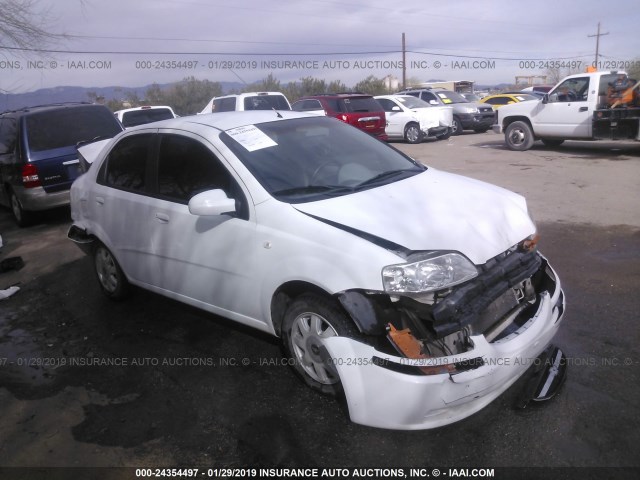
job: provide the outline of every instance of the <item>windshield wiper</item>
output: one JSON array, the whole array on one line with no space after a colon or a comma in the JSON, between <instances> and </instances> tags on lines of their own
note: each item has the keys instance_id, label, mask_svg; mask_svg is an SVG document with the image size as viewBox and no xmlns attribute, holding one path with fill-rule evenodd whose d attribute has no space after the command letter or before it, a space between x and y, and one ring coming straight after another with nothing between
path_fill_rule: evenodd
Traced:
<instances>
[{"instance_id":1,"label":"windshield wiper","mask_svg":"<svg viewBox=\"0 0 640 480\"><path fill-rule=\"evenodd\" d=\"M306 186L293 187L272 192L273 195L284 195L309 194L314 194L318 193L325 194L339 194L354 191L353 187L347 187L332 185L310 185Z\"/></svg>"},{"instance_id":2,"label":"windshield wiper","mask_svg":"<svg viewBox=\"0 0 640 480\"><path fill-rule=\"evenodd\" d=\"M387 179L405 174L412 173L416 174L424 170L408 169L401 169L399 170L392 170L383 172L360 183L354 187L357 189L374 184Z\"/></svg>"}]
</instances>

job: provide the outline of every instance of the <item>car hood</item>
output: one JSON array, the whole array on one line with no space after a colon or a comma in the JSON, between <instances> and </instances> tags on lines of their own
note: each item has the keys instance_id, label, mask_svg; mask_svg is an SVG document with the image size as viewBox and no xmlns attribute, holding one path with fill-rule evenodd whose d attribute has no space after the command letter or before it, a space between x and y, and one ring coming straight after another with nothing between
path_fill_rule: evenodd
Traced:
<instances>
[{"instance_id":1,"label":"car hood","mask_svg":"<svg viewBox=\"0 0 640 480\"><path fill-rule=\"evenodd\" d=\"M479 265L505 251L535 232L535 227L527 212L526 203L523 197L507 190L479 181L429 168L425 172L403 180L375 188L335 198L313 202L293 205L299 211L325 221L332 222L335 226L357 234L354 230L392 242L413 251L440 250L458 251L464 254L475 264Z\"/></svg>"}]
</instances>

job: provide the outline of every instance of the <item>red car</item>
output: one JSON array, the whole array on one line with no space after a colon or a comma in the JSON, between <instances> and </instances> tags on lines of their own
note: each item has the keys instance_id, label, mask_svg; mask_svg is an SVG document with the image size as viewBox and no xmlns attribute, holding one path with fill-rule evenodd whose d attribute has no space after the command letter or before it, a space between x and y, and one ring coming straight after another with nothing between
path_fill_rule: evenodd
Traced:
<instances>
[{"instance_id":1,"label":"red car","mask_svg":"<svg viewBox=\"0 0 640 480\"><path fill-rule=\"evenodd\" d=\"M365 132L381 140L388 140L385 132L386 118L383 108L371 95L359 93L332 93L330 94L321 94L303 97L292 104L292 110L334 117L360 129Z\"/></svg>"}]
</instances>

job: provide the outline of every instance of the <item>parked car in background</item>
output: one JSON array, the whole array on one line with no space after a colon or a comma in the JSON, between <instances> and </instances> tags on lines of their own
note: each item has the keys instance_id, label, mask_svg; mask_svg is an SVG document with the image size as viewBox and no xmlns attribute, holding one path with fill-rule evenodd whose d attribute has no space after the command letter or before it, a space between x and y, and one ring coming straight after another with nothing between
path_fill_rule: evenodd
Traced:
<instances>
[{"instance_id":1,"label":"parked car in background","mask_svg":"<svg viewBox=\"0 0 640 480\"><path fill-rule=\"evenodd\" d=\"M483 98L475 93L467 93L461 92L460 95L461 95L466 99L471 102L478 102Z\"/></svg>"},{"instance_id":2,"label":"parked car in background","mask_svg":"<svg viewBox=\"0 0 640 480\"><path fill-rule=\"evenodd\" d=\"M324 115L336 118L382 140L386 140L387 136L385 132L386 118L383 108L371 95L359 93L330 93L303 97L292 104L292 110L318 115Z\"/></svg>"},{"instance_id":3,"label":"parked car in background","mask_svg":"<svg viewBox=\"0 0 640 480\"><path fill-rule=\"evenodd\" d=\"M114 114L122 124L126 128L168 119L175 118L176 115L170 106L141 106L132 108L115 111Z\"/></svg>"},{"instance_id":4,"label":"parked car in background","mask_svg":"<svg viewBox=\"0 0 640 480\"><path fill-rule=\"evenodd\" d=\"M487 96L480 100L480 103L484 103L492 105L495 110L499 109L500 107L504 105L527 101L537 100L541 99L538 96L530 94L516 92L518 93L503 93L491 95Z\"/></svg>"},{"instance_id":5,"label":"parked car in background","mask_svg":"<svg viewBox=\"0 0 640 480\"><path fill-rule=\"evenodd\" d=\"M111 138L123 130L122 125L105 106L86 103L64 103L25 108L1 113L0 122L0 203L11 208L16 223L22 227L31 223L35 212L69 204L69 188L80 172L76 146L79 142L102 138Z\"/></svg>"},{"instance_id":6,"label":"parked car in background","mask_svg":"<svg viewBox=\"0 0 640 480\"><path fill-rule=\"evenodd\" d=\"M558 350L540 359L562 322L564 298L557 275L536 248L536 229L522 196L479 181L425 167L390 146L335 119L290 112L255 111L180 118L129 130L100 148L79 148L92 167L71 186L72 224L68 236L92 257L98 284L108 298L123 298L130 283L280 337L292 368L311 388L328 393L344 392L352 421L381 428L412 429L432 428L458 421L480 410L512 385L532 365L541 365L538 386L548 397L562 381L566 360ZM525 382L536 394L535 382Z\"/></svg>"},{"instance_id":7,"label":"parked car in background","mask_svg":"<svg viewBox=\"0 0 640 480\"><path fill-rule=\"evenodd\" d=\"M478 133L483 133L490 129L494 121L494 109L489 105L471 102L464 98L461 94L451 91L440 89L429 89L419 88L417 89L409 89L399 92L399 94L406 95L411 95L421 99L433 105L450 106L453 108L453 135L459 135L465 130L473 130Z\"/></svg>"},{"instance_id":8,"label":"parked car in background","mask_svg":"<svg viewBox=\"0 0 640 480\"><path fill-rule=\"evenodd\" d=\"M200 113L201 114L226 112L231 111L270 110L291 110L291 106L285 95L280 92L247 92L240 94L234 94L212 98Z\"/></svg>"},{"instance_id":9,"label":"parked car in background","mask_svg":"<svg viewBox=\"0 0 640 480\"><path fill-rule=\"evenodd\" d=\"M441 139L448 138L451 134L453 121L452 108L448 107L433 106L415 97L407 95L383 95L374 97L383 108L387 119L386 133L389 139L401 139L409 143L420 143L423 139L431 137Z\"/></svg>"}]
</instances>

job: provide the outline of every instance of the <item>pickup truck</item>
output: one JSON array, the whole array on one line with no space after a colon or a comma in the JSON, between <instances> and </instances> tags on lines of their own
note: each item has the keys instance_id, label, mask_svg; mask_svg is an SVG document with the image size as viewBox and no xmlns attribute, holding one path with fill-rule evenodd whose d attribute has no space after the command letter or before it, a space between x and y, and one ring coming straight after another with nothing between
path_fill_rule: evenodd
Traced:
<instances>
[{"instance_id":1,"label":"pickup truck","mask_svg":"<svg viewBox=\"0 0 640 480\"><path fill-rule=\"evenodd\" d=\"M492 126L494 133L504 133L507 147L512 150L523 151L530 149L536 140L541 140L546 146L558 146L566 140L640 140L639 122L640 118L640 100L637 81L628 79L625 72L603 71L571 75L565 78L540 100L534 100L502 106L497 112L497 123Z\"/></svg>"}]
</instances>

